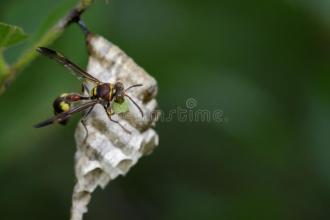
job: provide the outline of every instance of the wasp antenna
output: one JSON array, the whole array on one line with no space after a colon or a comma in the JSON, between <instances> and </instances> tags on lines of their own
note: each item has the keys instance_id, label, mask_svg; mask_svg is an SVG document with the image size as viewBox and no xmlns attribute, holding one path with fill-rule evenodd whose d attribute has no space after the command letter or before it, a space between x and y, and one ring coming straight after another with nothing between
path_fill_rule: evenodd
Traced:
<instances>
[{"instance_id":1,"label":"wasp antenna","mask_svg":"<svg viewBox=\"0 0 330 220\"><path fill-rule=\"evenodd\" d=\"M39 47L35 49L37 50L36 51L40 53L42 53L42 51L43 47Z\"/></svg>"},{"instance_id":2,"label":"wasp antenna","mask_svg":"<svg viewBox=\"0 0 330 220\"><path fill-rule=\"evenodd\" d=\"M143 84L137 84L133 85L129 87L126 89L125 88L125 92L132 88L137 87L143 86Z\"/></svg>"},{"instance_id":3,"label":"wasp antenna","mask_svg":"<svg viewBox=\"0 0 330 220\"><path fill-rule=\"evenodd\" d=\"M54 50L44 47L39 47L35 50L38 52L43 55L48 56L52 54L57 54Z\"/></svg>"},{"instance_id":4,"label":"wasp antenna","mask_svg":"<svg viewBox=\"0 0 330 220\"><path fill-rule=\"evenodd\" d=\"M142 117L144 116L143 112L139 105L129 96L126 94L124 95L129 98L132 103L138 108L140 112Z\"/></svg>"}]
</instances>

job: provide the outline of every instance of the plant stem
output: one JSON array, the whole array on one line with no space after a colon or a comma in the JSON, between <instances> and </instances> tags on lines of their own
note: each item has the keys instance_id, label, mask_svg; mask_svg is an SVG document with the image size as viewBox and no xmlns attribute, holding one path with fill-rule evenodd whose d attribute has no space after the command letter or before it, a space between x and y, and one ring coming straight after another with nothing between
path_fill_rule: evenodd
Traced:
<instances>
[{"instance_id":1,"label":"plant stem","mask_svg":"<svg viewBox=\"0 0 330 220\"><path fill-rule=\"evenodd\" d=\"M0 49L0 75L2 75L8 70L8 66L4 59L3 54L3 49Z\"/></svg>"},{"instance_id":2,"label":"plant stem","mask_svg":"<svg viewBox=\"0 0 330 220\"><path fill-rule=\"evenodd\" d=\"M30 63L36 58L37 54L34 49L39 46L45 46L50 44L58 38L64 31L68 25L79 20L80 15L92 4L94 0L79 0L78 4L72 9L52 27L36 42L34 43L24 51L14 64L8 67L4 60L0 50L0 73L2 73L0 76L0 94L2 94L11 84L16 78L19 73Z\"/></svg>"}]
</instances>

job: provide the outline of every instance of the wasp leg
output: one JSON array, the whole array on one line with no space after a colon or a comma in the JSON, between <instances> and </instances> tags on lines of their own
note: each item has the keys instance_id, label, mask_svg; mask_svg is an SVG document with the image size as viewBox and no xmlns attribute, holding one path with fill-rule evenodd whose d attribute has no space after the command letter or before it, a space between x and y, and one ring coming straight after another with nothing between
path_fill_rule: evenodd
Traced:
<instances>
[{"instance_id":1,"label":"wasp leg","mask_svg":"<svg viewBox=\"0 0 330 220\"><path fill-rule=\"evenodd\" d=\"M108 111L107 107L104 106L104 108L108 116L109 120L119 125L123 130L129 134L131 134L131 132L123 126L120 122L113 119L110 117L115 113L112 113L110 109L110 111Z\"/></svg>"},{"instance_id":2,"label":"wasp leg","mask_svg":"<svg viewBox=\"0 0 330 220\"><path fill-rule=\"evenodd\" d=\"M85 123L85 120L81 120L81 124L82 124L86 132L85 138L84 139L82 143L85 144L88 137L88 131L87 127Z\"/></svg>"},{"instance_id":3,"label":"wasp leg","mask_svg":"<svg viewBox=\"0 0 330 220\"><path fill-rule=\"evenodd\" d=\"M84 115L81 120L81 124L82 124L86 132L86 133L83 143L84 144L86 143L88 136L88 130L85 122L86 122L87 117L93 109L95 105L91 107Z\"/></svg>"},{"instance_id":4,"label":"wasp leg","mask_svg":"<svg viewBox=\"0 0 330 220\"><path fill-rule=\"evenodd\" d=\"M82 92L84 93L86 90L88 94L90 94L90 90L88 88L85 83L82 83Z\"/></svg>"}]
</instances>

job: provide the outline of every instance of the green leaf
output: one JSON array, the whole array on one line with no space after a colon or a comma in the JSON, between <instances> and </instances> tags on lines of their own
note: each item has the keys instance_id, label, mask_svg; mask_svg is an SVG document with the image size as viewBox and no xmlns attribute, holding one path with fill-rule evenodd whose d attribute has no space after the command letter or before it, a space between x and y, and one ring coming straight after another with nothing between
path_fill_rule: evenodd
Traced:
<instances>
[{"instance_id":1,"label":"green leaf","mask_svg":"<svg viewBox=\"0 0 330 220\"><path fill-rule=\"evenodd\" d=\"M122 113L124 113L128 111L128 103L126 99L124 102L120 104L120 103L113 102L112 107L113 112L117 114Z\"/></svg>"},{"instance_id":2,"label":"green leaf","mask_svg":"<svg viewBox=\"0 0 330 220\"><path fill-rule=\"evenodd\" d=\"M15 44L27 38L27 34L25 34L23 30L19 27L3 23L0 22L0 48L3 47L7 47Z\"/></svg>"},{"instance_id":3,"label":"green leaf","mask_svg":"<svg viewBox=\"0 0 330 220\"><path fill-rule=\"evenodd\" d=\"M1 75L5 72L7 71L8 67L4 59L3 54L3 52L0 48L0 75Z\"/></svg>"}]
</instances>

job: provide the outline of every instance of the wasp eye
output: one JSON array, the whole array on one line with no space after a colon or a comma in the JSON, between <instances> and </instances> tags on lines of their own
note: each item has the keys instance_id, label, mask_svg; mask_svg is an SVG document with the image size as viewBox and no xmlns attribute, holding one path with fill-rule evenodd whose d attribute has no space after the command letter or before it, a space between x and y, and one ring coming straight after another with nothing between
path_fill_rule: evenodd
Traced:
<instances>
[{"instance_id":1,"label":"wasp eye","mask_svg":"<svg viewBox=\"0 0 330 220\"><path fill-rule=\"evenodd\" d=\"M124 86L123 83L119 82L116 82L115 85L115 89L119 91L124 90Z\"/></svg>"}]
</instances>

